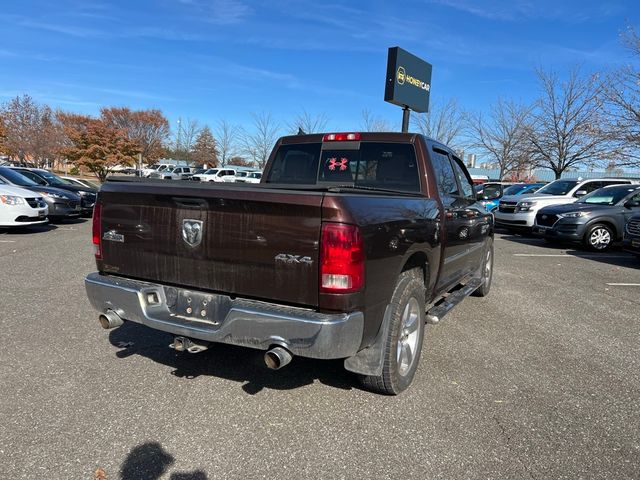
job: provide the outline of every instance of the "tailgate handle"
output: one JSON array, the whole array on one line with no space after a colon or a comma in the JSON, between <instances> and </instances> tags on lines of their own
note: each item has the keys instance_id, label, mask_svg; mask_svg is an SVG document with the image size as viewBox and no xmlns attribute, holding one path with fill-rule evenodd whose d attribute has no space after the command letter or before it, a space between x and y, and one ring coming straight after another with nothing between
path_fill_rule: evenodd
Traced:
<instances>
[{"instance_id":1,"label":"tailgate handle","mask_svg":"<svg viewBox=\"0 0 640 480\"><path fill-rule=\"evenodd\" d=\"M173 201L179 206L184 208L195 209L205 209L209 206L206 200L202 199L187 198L173 197Z\"/></svg>"}]
</instances>

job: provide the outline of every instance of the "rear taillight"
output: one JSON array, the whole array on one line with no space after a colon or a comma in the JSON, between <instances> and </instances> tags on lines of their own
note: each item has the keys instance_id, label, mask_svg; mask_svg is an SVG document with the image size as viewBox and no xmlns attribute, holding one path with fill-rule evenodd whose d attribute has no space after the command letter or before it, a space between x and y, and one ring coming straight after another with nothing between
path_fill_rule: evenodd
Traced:
<instances>
[{"instance_id":1,"label":"rear taillight","mask_svg":"<svg viewBox=\"0 0 640 480\"><path fill-rule=\"evenodd\" d=\"M364 285L364 266L365 258L362 239L359 228L353 225L333 223L323 223L322 227L320 257L320 291L326 293L350 293L360 291Z\"/></svg>"},{"instance_id":2,"label":"rear taillight","mask_svg":"<svg viewBox=\"0 0 640 480\"><path fill-rule=\"evenodd\" d=\"M358 141L362 138L360 133L332 133L330 134L326 134L322 137L324 142L331 141Z\"/></svg>"},{"instance_id":3,"label":"rear taillight","mask_svg":"<svg viewBox=\"0 0 640 480\"><path fill-rule=\"evenodd\" d=\"M92 229L92 240L94 248L94 254L97 259L102 259L101 236L101 220L102 208L101 203L96 202L94 206L93 214Z\"/></svg>"}]
</instances>

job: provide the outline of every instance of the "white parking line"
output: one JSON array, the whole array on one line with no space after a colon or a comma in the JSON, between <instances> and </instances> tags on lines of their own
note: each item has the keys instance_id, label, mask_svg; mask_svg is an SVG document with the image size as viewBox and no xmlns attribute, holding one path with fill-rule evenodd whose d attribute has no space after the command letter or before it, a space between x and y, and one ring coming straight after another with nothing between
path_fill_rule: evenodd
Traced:
<instances>
[{"instance_id":1,"label":"white parking line","mask_svg":"<svg viewBox=\"0 0 640 480\"><path fill-rule=\"evenodd\" d=\"M523 257L557 257L580 258L630 258L625 255L617 255L595 254L597 255L581 254L577 255L571 254L513 254L514 256Z\"/></svg>"},{"instance_id":2,"label":"white parking line","mask_svg":"<svg viewBox=\"0 0 640 480\"><path fill-rule=\"evenodd\" d=\"M15 241L13 240L0 240L0 243L15 243Z\"/></svg>"},{"instance_id":3,"label":"white parking line","mask_svg":"<svg viewBox=\"0 0 640 480\"><path fill-rule=\"evenodd\" d=\"M640 286L640 283L606 283L606 285L611 286Z\"/></svg>"}]
</instances>

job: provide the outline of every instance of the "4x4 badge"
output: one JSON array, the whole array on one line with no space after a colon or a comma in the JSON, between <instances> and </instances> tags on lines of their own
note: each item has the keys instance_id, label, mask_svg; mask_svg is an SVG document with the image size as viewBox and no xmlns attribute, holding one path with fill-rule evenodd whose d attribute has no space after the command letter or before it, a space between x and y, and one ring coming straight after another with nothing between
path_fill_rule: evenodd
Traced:
<instances>
[{"instance_id":1,"label":"4x4 badge","mask_svg":"<svg viewBox=\"0 0 640 480\"><path fill-rule=\"evenodd\" d=\"M199 220L189 219L184 219L182 223L182 235L183 239L189 246L194 247L198 246L201 243L203 234L203 221Z\"/></svg>"}]
</instances>

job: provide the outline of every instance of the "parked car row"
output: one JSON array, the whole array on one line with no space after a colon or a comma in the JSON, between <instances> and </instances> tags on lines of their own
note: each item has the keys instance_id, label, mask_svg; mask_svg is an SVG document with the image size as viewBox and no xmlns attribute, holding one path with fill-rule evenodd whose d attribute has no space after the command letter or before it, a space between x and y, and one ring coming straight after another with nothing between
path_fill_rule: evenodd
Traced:
<instances>
[{"instance_id":1,"label":"parked car row","mask_svg":"<svg viewBox=\"0 0 640 480\"><path fill-rule=\"evenodd\" d=\"M65 179L45 170L32 168L0 166L0 186L3 192L2 209L0 216L0 226L23 226L83 216L91 216L99 187L83 181L73 181Z\"/></svg>"},{"instance_id":2,"label":"parked car row","mask_svg":"<svg viewBox=\"0 0 640 480\"><path fill-rule=\"evenodd\" d=\"M181 166L177 166L172 164L155 164L142 171L144 177L168 180L188 180L204 182L223 182L259 183L262 175L260 170L244 167L218 167L206 169Z\"/></svg>"},{"instance_id":3,"label":"parked car row","mask_svg":"<svg viewBox=\"0 0 640 480\"><path fill-rule=\"evenodd\" d=\"M536 190L521 190L517 192L514 186L483 187L482 194L488 209L493 207L491 196L498 196L501 188L503 194L495 211L495 219L498 226L515 231L528 231L544 238L550 242L559 241L581 242L586 248L596 251L605 251L615 242L623 240L625 226L635 214L640 214L640 180L617 178L585 179L558 179Z\"/></svg>"}]
</instances>

